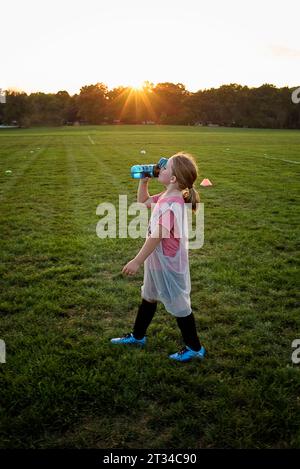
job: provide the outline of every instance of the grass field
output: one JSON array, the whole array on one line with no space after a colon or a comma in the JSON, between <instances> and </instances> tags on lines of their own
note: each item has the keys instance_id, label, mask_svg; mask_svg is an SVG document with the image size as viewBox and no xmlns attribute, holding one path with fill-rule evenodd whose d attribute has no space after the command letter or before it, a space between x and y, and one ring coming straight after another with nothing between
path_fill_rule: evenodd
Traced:
<instances>
[{"instance_id":1,"label":"grass field","mask_svg":"<svg viewBox=\"0 0 300 469\"><path fill-rule=\"evenodd\" d=\"M300 336L300 324L296 277L299 204L300 131L181 127L103 126L99 127L5 130L0 130L1 266L0 338L6 342L6 363L0 364L1 407L0 414L0 448L300 448L300 365L292 362L292 341ZM202 249L190 251L192 289L191 298L200 338L208 351L206 361L183 364L171 363L167 356L182 346L175 319L160 305L148 332L148 344L145 351L111 346L109 339L130 331L139 304L143 269L134 277L122 277L121 270L143 244L143 239L99 239L96 234L96 207L102 202L118 203L118 194L127 194L130 202L136 201L137 182L130 179L129 167L138 162L153 162L181 150L188 151L196 157L200 171L198 186L205 209L205 241ZM205 176L213 182L213 187L200 189L199 184ZM150 193L160 192L162 188L154 179L150 184Z\"/></svg>"}]
</instances>

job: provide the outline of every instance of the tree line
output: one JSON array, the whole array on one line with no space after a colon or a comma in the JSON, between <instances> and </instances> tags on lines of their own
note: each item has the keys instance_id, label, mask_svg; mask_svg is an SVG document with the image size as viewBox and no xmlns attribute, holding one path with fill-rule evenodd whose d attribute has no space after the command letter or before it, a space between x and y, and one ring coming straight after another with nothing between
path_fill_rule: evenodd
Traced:
<instances>
[{"instance_id":1,"label":"tree line","mask_svg":"<svg viewBox=\"0 0 300 469\"><path fill-rule=\"evenodd\" d=\"M182 83L159 83L155 85L149 82L145 82L143 88L139 90L133 88L120 86L110 90L103 82L81 87L79 94L71 95L66 91L60 91L56 93L47 93L37 92L29 94L22 92L10 90L6 90L6 102L0 104L0 124L9 125L13 124L23 127L43 125L106 124L136 124L147 123L181 125L214 125L234 127L273 128L283 128L300 129L300 104L293 103L291 98L292 92L296 89L286 87L278 88L271 84L265 84L256 88L235 84L223 85L218 88L205 89L194 92L188 91Z\"/></svg>"}]
</instances>

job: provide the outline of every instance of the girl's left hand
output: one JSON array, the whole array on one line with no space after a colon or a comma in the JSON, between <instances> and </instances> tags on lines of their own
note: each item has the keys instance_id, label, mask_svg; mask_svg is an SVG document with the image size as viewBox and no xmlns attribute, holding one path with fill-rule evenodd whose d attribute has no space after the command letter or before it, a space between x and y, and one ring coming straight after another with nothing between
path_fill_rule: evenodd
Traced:
<instances>
[{"instance_id":1,"label":"girl's left hand","mask_svg":"<svg viewBox=\"0 0 300 469\"><path fill-rule=\"evenodd\" d=\"M130 276L135 275L135 274L138 270L140 266L136 260L134 259L130 261L123 267L122 272L124 274Z\"/></svg>"}]
</instances>

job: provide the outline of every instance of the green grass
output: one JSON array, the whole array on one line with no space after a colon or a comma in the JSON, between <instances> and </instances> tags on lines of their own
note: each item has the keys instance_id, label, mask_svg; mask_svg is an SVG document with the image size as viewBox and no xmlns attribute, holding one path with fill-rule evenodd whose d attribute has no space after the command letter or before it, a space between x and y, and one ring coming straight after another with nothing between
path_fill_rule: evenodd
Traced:
<instances>
[{"instance_id":1,"label":"green grass","mask_svg":"<svg viewBox=\"0 0 300 469\"><path fill-rule=\"evenodd\" d=\"M39 129L0 131L1 267L0 338L6 341L6 364L0 364L1 407L0 414L0 447L5 448L275 448L300 448L300 366L292 363L292 341L300 336L296 283L299 198L298 187L300 131L179 127L103 126L98 127ZM143 269L132 279L121 275L122 266L135 255L143 243L142 239L99 239L96 234L96 208L102 202L118 203L118 194L127 194L130 202L135 201L137 185L129 176L129 166L143 160L150 163L181 150L191 152L197 159L200 171L198 186L204 176L212 180L213 187L199 190L205 206L205 242L202 249L190 251L192 287L191 299L200 337L208 351L207 360L182 365L170 362L167 355L183 345L175 319L160 305L148 332L149 340L145 351L110 346L109 339L131 329L140 300ZM155 193L163 189L156 181L151 181L150 192Z\"/></svg>"}]
</instances>

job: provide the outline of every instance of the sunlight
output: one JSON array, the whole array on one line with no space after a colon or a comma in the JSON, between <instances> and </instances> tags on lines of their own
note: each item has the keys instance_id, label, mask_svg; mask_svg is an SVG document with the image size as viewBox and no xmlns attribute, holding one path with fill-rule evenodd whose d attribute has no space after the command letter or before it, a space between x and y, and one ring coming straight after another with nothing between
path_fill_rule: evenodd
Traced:
<instances>
[{"instance_id":1,"label":"sunlight","mask_svg":"<svg viewBox=\"0 0 300 469\"><path fill-rule=\"evenodd\" d=\"M145 81L136 80L132 80L129 86L133 91L139 91L139 92L143 91L145 83Z\"/></svg>"}]
</instances>

